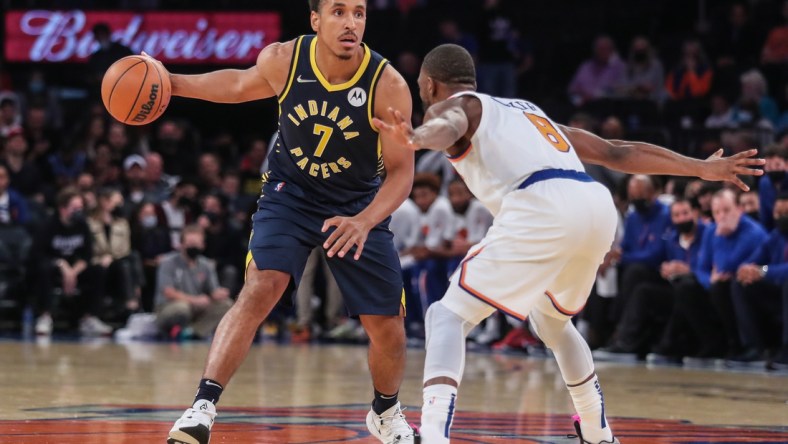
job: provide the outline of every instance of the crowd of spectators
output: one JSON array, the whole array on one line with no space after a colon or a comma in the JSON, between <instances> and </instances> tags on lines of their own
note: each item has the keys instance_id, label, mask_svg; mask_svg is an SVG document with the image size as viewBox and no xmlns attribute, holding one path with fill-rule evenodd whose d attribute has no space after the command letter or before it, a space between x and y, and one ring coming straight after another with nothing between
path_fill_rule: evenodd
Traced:
<instances>
[{"instance_id":1,"label":"crowd of spectators","mask_svg":"<svg viewBox=\"0 0 788 444\"><path fill-rule=\"evenodd\" d=\"M526 97L541 105L555 120L592 131L606 138L652 141L692 156L708 156L724 145L728 154L752 147L765 148L767 175L750 183L755 192L741 194L696 180L624 175L592 166L587 171L612 190L621 214L620 241L600 268L598 284L578 323L600 358L704 359L727 358L733 362L788 362L788 317L784 246L788 235L788 178L788 1L715 2L709 15L687 23L670 21L633 30L622 26L578 27L574 42L562 41L561 26L572 26L580 15L599 23L601 13L573 2L575 13L554 14L549 27L531 17L518 1L495 0L451 2L439 0L370 0L366 42L391 59L409 83L415 102L414 123L420 122L417 80L421 56L435 44L449 42L465 46L477 61L479 90L493 95ZM246 243L275 122L274 104L231 107L174 100L165 116L147 127L128 127L110 118L93 91L105 66L128 50L106 40L107 28L96 27L101 43L80 81L68 78L74 67L51 65L0 64L0 298L3 316L18 320L32 312L38 335L77 328L83 335L107 335L134 313L156 313L158 329L164 337L208 337L243 281ZM441 297L449 276L472 245L483 237L492 216L475 200L441 154L419 152L412 195L394 215L391 226L400 254L408 303L407 329L412 338L423 337L423 314L428 305ZM304 342L318 337L364 339L357 321L345 318L339 293L317 249L295 299L286 298L260 332ZM499 348L522 348L538 343L527 327L496 314L470 335L474 341ZM232 2L235 9L267 8L283 12L285 38L307 31L306 6L280 2ZM616 12L637 23L644 7L659 16L672 2L631 2ZM154 0L143 2L102 2L102 7L186 9L185 2ZM9 8L48 7L47 1L5 1ZM229 9L229 2L210 3L212 8ZM558 59L560 44L572 47ZM63 91L85 90L71 99ZM674 25L682 31L661 32Z\"/></svg>"}]
</instances>

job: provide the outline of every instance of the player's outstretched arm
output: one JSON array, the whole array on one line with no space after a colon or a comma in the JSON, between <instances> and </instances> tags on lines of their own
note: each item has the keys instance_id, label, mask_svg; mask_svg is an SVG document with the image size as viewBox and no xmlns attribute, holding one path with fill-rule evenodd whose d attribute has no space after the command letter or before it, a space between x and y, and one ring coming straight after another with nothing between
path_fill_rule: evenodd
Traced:
<instances>
[{"instance_id":1,"label":"player's outstretched arm","mask_svg":"<svg viewBox=\"0 0 788 444\"><path fill-rule=\"evenodd\" d=\"M753 158L757 153L756 148L727 157L722 156L724 150L721 149L705 160L690 158L665 148L650 143L615 140L606 140L584 130L559 125L572 144L581 160L631 174L650 174L688 176L694 176L711 181L730 181L746 192L749 188L738 176L743 175L760 176L764 171L758 167L765 164L765 159Z\"/></svg>"},{"instance_id":2,"label":"player's outstretched arm","mask_svg":"<svg viewBox=\"0 0 788 444\"><path fill-rule=\"evenodd\" d=\"M417 150L423 148L442 151L452 147L459 140L465 136L469 128L469 119L462 104L462 98L456 98L440 102L430 107L424 118L424 123L418 129L413 129L410 123L410 118L406 119L397 109L389 108L390 122L385 122L380 119L374 119L374 123L385 133L389 135L403 145L413 150Z\"/></svg>"},{"instance_id":3,"label":"player's outstretched arm","mask_svg":"<svg viewBox=\"0 0 788 444\"><path fill-rule=\"evenodd\" d=\"M293 42L274 43L265 47L259 54L255 65L247 69L224 69L196 75L170 74L173 95L204 100L219 103L238 103L268 98L277 95L280 90L275 88L286 79L293 50ZM159 60L155 61L166 71ZM143 56L149 56L143 52Z\"/></svg>"}]
</instances>

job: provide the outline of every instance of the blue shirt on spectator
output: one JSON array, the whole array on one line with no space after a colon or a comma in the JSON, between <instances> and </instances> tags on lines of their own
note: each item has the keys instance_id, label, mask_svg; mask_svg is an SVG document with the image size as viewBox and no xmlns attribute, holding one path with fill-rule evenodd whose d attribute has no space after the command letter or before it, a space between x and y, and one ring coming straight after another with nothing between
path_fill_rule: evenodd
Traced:
<instances>
[{"instance_id":1,"label":"blue shirt on spectator","mask_svg":"<svg viewBox=\"0 0 788 444\"><path fill-rule=\"evenodd\" d=\"M745 262L760 265L768 265L768 270L763 278L775 284L782 285L788 278L788 239L777 230L773 230L769 235L748 258Z\"/></svg>"},{"instance_id":2,"label":"blue shirt on spectator","mask_svg":"<svg viewBox=\"0 0 788 444\"><path fill-rule=\"evenodd\" d=\"M0 194L0 223L15 224L27 224L29 221L29 214L27 202L22 195L11 189L7 189L7 200Z\"/></svg>"},{"instance_id":3,"label":"blue shirt on spectator","mask_svg":"<svg viewBox=\"0 0 788 444\"><path fill-rule=\"evenodd\" d=\"M758 190L760 205L759 213L760 215L760 222L767 231L774 229L773 212L777 196L779 193L769 176L765 174L759 180ZM788 176L787 174L781 185L781 190L788 190Z\"/></svg>"},{"instance_id":4,"label":"blue shirt on spectator","mask_svg":"<svg viewBox=\"0 0 788 444\"><path fill-rule=\"evenodd\" d=\"M696 268L704 234L708 226L698 220L695 236L688 249L681 246L680 239L680 233L674 228L669 231L664 243L665 261L671 261L675 260L684 262L688 264L690 268L694 270Z\"/></svg>"},{"instance_id":5,"label":"blue shirt on spectator","mask_svg":"<svg viewBox=\"0 0 788 444\"><path fill-rule=\"evenodd\" d=\"M663 238L671 225L669 208L656 200L645 215L634 210L627 215L625 222L621 261L622 264L641 263L645 264L656 269L660 266L664 256Z\"/></svg>"},{"instance_id":6,"label":"blue shirt on spectator","mask_svg":"<svg viewBox=\"0 0 788 444\"><path fill-rule=\"evenodd\" d=\"M727 236L720 236L716 234L716 224L710 224L705 231L696 267L694 271L697 278L701 285L707 289L712 285L710 281L712 268L716 268L718 273L729 273L734 276L738 268L755 250L767 237L767 234L759 224L747 216L742 215L738 226L734 232Z\"/></svg>"}]
</instances>

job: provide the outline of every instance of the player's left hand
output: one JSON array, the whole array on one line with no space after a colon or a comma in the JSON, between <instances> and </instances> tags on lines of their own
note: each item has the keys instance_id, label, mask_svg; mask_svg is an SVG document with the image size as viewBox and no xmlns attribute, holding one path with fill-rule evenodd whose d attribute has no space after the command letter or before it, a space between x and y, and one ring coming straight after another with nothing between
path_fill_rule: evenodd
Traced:
<instances>
[{"instance_id":1,"label":"player's left hand","mask_svg":"<svg viewBox=\"0 0 788 444\"><path fill-rule=\"evenodd\" d=\"M388 111L390 115L392 123L388 123L376 117L373 118L373 124L383 133L392 137L400 144L406 146L411 149L416 150L421 148L414 143L415 132L410 122L404 118L401 112L390 107L389 106Z\"/></svg>"},{"instance_id":2,"label":"player's left hand","mask_svg":"<svg viewBox=\"0 0 788 444\"><path fill-rule=\"evenodd\" d=\"M750 189L738 176L742 175L759 176L763 175L763 169L756 168L765 164L765 159L753 158L758 153L757 149L752 149L727 157L723 157L723 149L720 149L704 161L704 166L700 176L703 179L713 181L728 181L733 183L746 192Z\"/></svg>"},{"instance_id":3,"label":"player's left hand","mask_svg":"<svg viewBox=\"0 0 788 444\"><path fill-rule=\"evenodd\" d=\"M327 256L332 257L336 255L343 259L355 245L356 249L354 256L355 261L359 259L361 255L369 232L372 227L359 217L349 217L335 216L325 221L321 231L326 232L331 226L336 227L323 244L323 248L327 250Z\"/></svg>"}]
</instances>

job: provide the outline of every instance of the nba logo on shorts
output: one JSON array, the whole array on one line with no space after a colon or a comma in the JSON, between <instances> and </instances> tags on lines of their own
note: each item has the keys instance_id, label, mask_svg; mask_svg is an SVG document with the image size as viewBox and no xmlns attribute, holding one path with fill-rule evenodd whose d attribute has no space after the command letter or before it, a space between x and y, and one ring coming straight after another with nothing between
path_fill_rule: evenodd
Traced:
<instances>
[{"instance_id":1,"label":"nba logo on shorts","mask_svg":"<svg viewBox=\"0 0 788 444\"><path fill-rule=\"evenodd\" d=\"M275 190L275 191L280 192L283 187L285 184L285 182L280 182L276 185Z\"/></svg>"}]
</instances>

